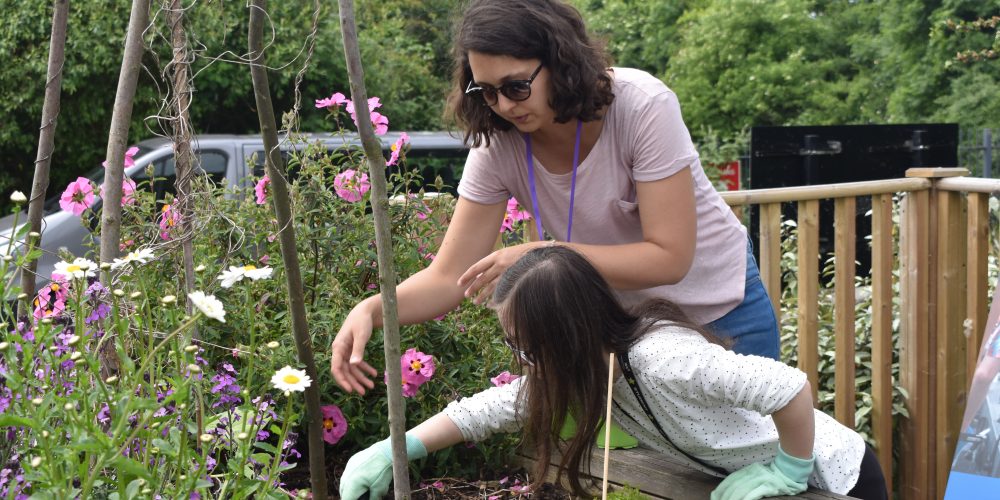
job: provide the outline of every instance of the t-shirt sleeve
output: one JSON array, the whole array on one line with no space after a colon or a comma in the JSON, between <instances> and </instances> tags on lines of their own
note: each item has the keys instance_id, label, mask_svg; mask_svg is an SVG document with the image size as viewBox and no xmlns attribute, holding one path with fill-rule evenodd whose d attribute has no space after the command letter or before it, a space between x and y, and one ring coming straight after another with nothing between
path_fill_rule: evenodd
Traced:
<instances>
[{"instance_id":1,"label":"t-shirt sleeve","mask_svg":"<svg viewBox=\"0 0 1000 500\"><path fill-rule=\"evenodd\" d=\"M649 364L645 370L636 369L637 377L645 386L659 388L666 396L707 406L729 406L754 411L762 415L768 415L784 407L799 393L806 381L806 376L802 371L769 358L735 353L715 344L708 343L694 331L685 338L677 339L662 351L672 353Z\"/></svg>"},{"instance_id":2,"label":"t-shirt sleeve","mask_svg":"<svg viewBox=\"0 0 1000 500\"><path fill-rule=\"evenodd\" d=\"M490 388L474 395L449 403L443 411L460 430L465 440L475 442L482 441L493 434L501 432L510 433L520 430L522 424L518 417L518 393L521 386L521 377L504 386Z\"/></svg>"},{"instance_id":3,"label":"t-shirt sleeve","mask_svg":"<svg viewBox=\"0 0 1000 500\"><path fill-rule=\"evenodd\" d=\"M687 128L682 119L679 102L676 95L664 86L661 91L650 96L635 110L634 138L632 142L633 156L633 177L636 182L647 182L667 178L690 166L699 158Z\"/></svg>"},{"instance_id":4,"label":"t-shirt sleeve","mask_svg":"<svg viewBox=\"0 0 1000 500\"><path fill-rule=\"evenodd\" d=\"M500 174L501 169L500 158L507 155L502 154L503 146L499 138L494 138L489 148L483 146L471 149L467 158L457 190L460 196L474 202L488 205L505 202L511 197L510 191L505 185Z\"/></svg>"}]
</instances>

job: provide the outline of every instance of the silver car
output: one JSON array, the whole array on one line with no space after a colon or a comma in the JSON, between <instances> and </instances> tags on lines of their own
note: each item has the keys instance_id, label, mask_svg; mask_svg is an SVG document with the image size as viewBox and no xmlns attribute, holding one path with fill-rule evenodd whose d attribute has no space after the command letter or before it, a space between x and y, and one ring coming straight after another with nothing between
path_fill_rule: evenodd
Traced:
<instances>
[{"instance_id":1,"label":"silver car","mask_svg":"<svg viewBox=\"0 0 1000 500\"><path fill-rule=\"evenodd\" d=\"M264 145L259 135L201 135L194 139L194 149L199 159L201 170L218 185L230 188L248 186L253 176L262 176L264 169ZM45 201L41 245L43 254L39 260L37 286L44 286L59 260L59 249L64 249L74 256L84 256L90 248L97 248L98 242L91 230L99 225L99 220L79 217L60 209L59 198L62 187L50 185L49 191L58 193ZM447 184L454 188L456 175L460 170L468 151L460 138L447 132L409 132L410 144L407 155L409 167L418 166L429 158L441 159L432 170L424 170L425 179L433 179L436 172L441 174ZM172 143L163 137L140 141L133 166L127 167L124 173L138 184L148 179L146 167L152 165L157 199L162 199L168 190L172 189L175 177ZM332 151L346 146L361 147L358 135L307 134L302 138L309 144L319 141ZM5 249L13 234L14 214L0 219L0 245ZM104 169L99 166L85 176L99 185L103 183ZM385 149L399 138L401 132L391 132L380 138ZM26 221L26 213L19 214L19 225ZM97 201L92 208L95 213L100 209L101 202ZM304 143L296 141L296 147L305 147Z\"/></svg>"}]
</instances>

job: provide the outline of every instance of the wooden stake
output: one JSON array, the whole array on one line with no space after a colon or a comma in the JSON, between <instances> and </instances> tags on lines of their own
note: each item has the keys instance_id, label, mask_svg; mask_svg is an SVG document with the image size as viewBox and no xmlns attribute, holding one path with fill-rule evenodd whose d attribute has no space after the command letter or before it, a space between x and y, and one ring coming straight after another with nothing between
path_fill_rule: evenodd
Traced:
<instances>
[{"instance_id":1,"label":"wooden stake","mask_svg":"<svg viewBox=\"0 0 1000 500\"><path fill-rule=\"evenodd\" d=\"M614 364L615 357L613 352L609 354L609 372L608 381L607 404L605 423L604 452L603 483L602 481L602 500L607 500L608 484L609 454L610 448L611 422L611 414L612 404Z\"/></svg>"}]
</instances>

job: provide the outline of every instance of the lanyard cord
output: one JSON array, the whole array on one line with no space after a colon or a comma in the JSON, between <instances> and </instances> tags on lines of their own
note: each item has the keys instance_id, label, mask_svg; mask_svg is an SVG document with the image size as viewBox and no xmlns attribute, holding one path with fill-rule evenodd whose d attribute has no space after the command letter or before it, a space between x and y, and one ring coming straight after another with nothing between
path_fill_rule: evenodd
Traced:
<instances>
[{"instance_id":1,"label":"lanyard cord","mask_svg":"<svg viewBox=\"0 0 1000 500\"><path fill-rule=\"evenodd\" d=\"M656 417L651 410L639 387L630 364L627 354L616 353L616 357L618 361L619 365L628 384L643 410L664 439L667 441L670 446L692 461L706 468L724 476L728 474L724 469L710 465L688 453L676 445L662 428L659 423ZM617 407L634 421L639 422L615 402Z\"/></svg>"},{"instance_id":2,"label":"lanyard cord","mask_svg":"<svg viewBox=\"0 0 1000 500\"><path fill-rule=\"evenodd\" d=\"M543 238L543 230L541 220L534 173L534 165L532 151L531 139L529 134L525 133L524 138L526 145L526 158L533 213L539 238ZM577 174L582 125L582 121L578 120L575 137L572 170L568 220L568 225L566 235L566 241L571 242L571 233L573 221L573 217L575 194L575 189Z\"/></svg>"}]
</instances>

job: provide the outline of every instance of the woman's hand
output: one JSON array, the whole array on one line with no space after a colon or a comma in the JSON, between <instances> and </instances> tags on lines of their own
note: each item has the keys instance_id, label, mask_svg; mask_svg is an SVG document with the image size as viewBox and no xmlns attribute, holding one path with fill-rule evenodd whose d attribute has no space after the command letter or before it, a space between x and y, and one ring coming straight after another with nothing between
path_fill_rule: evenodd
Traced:
<instances>
[{"instance_id":1,"label":"woman's hand","mask_svg":"<svg viewBox=\"0 0 1000 500\"><path fill-rule=\"evenodd\" d=\"M458 281L458 286L465 289L464 297L472 299L475 304L482 304L488 301L496 288L499 277L528 251L549 243L545 242L533 242L502 248L491 253L468 268Z\"/></svg>"},{"instance_id":2,"label":"woman's hand","mask_svg":"<svg viewBox=\"0 0 1000 500\"><path fill-rule=\"evenodd\" d=\"M363 360L364 348L371 336L373 328L372 311L370 310L372 302L367 300L358 304L348 315L332 343L331 371L337 384L348 392L357 392L363 395L366 390L374 387L374 382L369 378L377 376L377 371Z\"/></svg>"}]
</instances>

